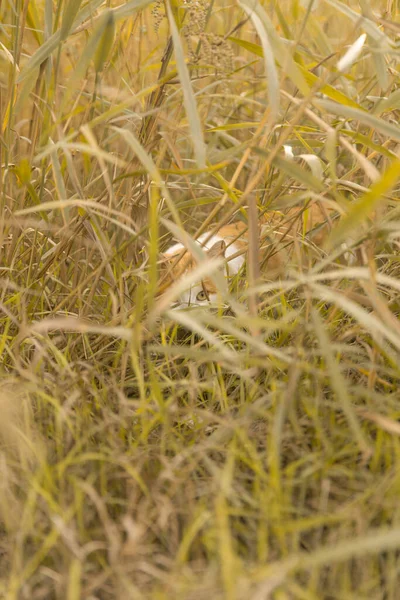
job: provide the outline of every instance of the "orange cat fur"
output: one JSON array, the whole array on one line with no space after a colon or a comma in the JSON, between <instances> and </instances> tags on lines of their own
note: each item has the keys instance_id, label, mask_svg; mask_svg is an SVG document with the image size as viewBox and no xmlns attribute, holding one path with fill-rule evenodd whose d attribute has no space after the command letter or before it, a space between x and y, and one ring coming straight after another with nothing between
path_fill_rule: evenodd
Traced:
<instances>
[{"instance_id":1,"label":"orange cat fur","mask_svg":"<svg viewBox=\"0 0 400 600\"><path fill-rule=\"evenodd\" d=\"M284 275L283 271L295 248L295 242L303 245L307 250L302 249L302 255L315 253L326 237L330 229L330 215L333 211L314 203L307 210L296 208L291 209L284 215L278 212L270 212L262 218L260 237L260 254L259 258L262 272L269 280ZM238 221L220 228L216 234L204 233L196 240L210 258L224 257L226 266L226 274L230 277L238 274L245 262L248 243L248 228L244 222ZM168 287L195 268L198 263L188 250L183 253L184 247L180 242L170 247L163 253L164 289ZM217 297L215 285L211 278L206 277L182 293L177 302L178 307L205 305L216 301Z\"/></svg>"}]
</instances>

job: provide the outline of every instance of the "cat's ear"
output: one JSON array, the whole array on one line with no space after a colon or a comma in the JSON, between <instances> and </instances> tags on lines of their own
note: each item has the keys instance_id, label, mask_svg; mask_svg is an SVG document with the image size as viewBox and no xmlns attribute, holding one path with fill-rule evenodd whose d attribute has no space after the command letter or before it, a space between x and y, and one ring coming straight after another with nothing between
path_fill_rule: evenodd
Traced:
<instances>
[{"instance_id":1,"label":"cat's ear","mask_svg":"<svg viewBox=\"0 0 400 600\"><path fill-rule=\"evenodd\" d=\"M224 257L225 255L226 248L226 244L224 240L220 240L213 244L213 246L208 250L207 255L212 258Z\"/></svg>"}]
</instances>

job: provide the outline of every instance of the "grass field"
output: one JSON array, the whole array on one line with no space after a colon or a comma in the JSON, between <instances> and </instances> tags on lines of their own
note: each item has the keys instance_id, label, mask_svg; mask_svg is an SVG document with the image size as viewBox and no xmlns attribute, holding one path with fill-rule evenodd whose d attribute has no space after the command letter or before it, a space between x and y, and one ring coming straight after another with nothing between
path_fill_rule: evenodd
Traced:
<instances>
[{"instance_id":1,"label":"grass field","mask_svg":"<svg viewBox=\"0 0 400 600\"><path fill-rule=\"evenodd\" d=\"M0 4L1 213L0 360L0 598L13 599L335 600L397 600L400 596L400 368L399 189L400 29L397 2L336 0L224 1L186 0L182 3L104 0L8 0ZM237 218L248 222L251 240L246 271L217 310L172 311L158 296L160 252L185 231L192 235ZM285 279L272 280L257 259L259 215L296 206L306 208L316 200L335 211L330 233L315 262L309 262L306 237L299 233ZM179 294L179 281L170 294Z\"/></svg>"}]
</instances>

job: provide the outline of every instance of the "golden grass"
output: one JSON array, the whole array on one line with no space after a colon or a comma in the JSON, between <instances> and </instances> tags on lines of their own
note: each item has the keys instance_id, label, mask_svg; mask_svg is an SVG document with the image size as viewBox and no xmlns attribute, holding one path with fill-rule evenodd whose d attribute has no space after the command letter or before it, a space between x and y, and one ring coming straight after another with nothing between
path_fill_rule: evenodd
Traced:
<instances>
[{"instance_id":1,"label":"golden grass","mask_svg":"<svg viewBox=\"0 0 400 600\"><path fill-rule=\"evenodd\" d=\"M399 314L398 119L398 16L395 2L359 4L339 0L225 3L188 0L185 4L134 2L19 2L0 5L1 213L0 359L0 598L22 598L236 600L397 599L399 582L400 340ZM252 240L240 298L230 291L230 310L173 312L157 298L159 252L182 230L193 236L235 218L247 219ZM260 213L297 206L305 208L315 200L337 210L331 233L316 262L301 270L292 263L284 281L271 281L258 263L258 223ZM346 72L338 72L337 62L365 31L366 43ZM307 240L297 235L294 256L307 255ZM357 261L346 265L341 241L346 240ZM294 160L282 148L291 145Z\"/></svg>"}]
</instances>

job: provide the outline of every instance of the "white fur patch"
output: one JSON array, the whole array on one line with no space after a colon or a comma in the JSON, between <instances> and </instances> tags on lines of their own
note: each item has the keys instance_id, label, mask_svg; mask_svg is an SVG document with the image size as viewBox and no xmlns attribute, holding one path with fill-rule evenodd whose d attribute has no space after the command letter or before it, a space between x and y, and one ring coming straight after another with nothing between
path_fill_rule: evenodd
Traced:
<instances>
[{"instance_id":1,"label":"white fur patch","mask_svg":"<svg viewBox=\"0 0 400 600\"><path fill-rule=\"evenodd\" d=\"M235 275L238 273L245 261L245 257L244 254L240 255L236 257L231 260L228 259L238 253L241 249L234 243L230 243L230 240L218 235L213 235L204 246L205 250L210 250L213 245L221 241L225 241L227 243L227 247L225 253L225 258L227 259L227 263L229 271L229 275ZM210 234L209 232L201 235L198 239L201 245L209 236Z\"/></svg>"},{"instance_id":2,"label":"white fur patch","mask_svg":"<svg viewBox=\"0 0 400 600\"><path fill-rule=\"evenodd\" d=\"M242 254L230 260L228 259L240 251L240 248L234 243L229 243L230 241L218 235L213 235L203 247L203 243L209 238L210 232L203 233L196 241L199 245L206 250L210 250L217 242L224 241L228 244L225 253L225 259L226 257L229 271L229 275L236 275L244 264L246 255ZM167 249L164 254L172 256L183 250L185 246L181 243L176 243Z\"/></svg>"},{"instance_id":3,"label":"white fur patch","mask_svg":"<svg viewBox=\"0 0 400 600\"><path fill-rule=\"evenodd\" d=\"M179 243L177 243L167 249L164 253L166 255L171 255L171 256L178 253L180 251L184 249L184 248L183 244Z\"/></svg>"}]
</instances>

